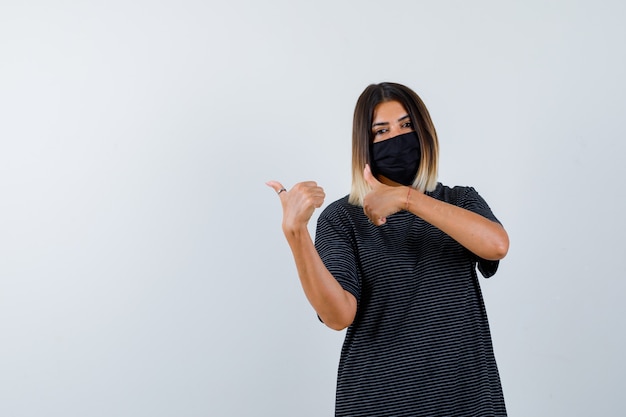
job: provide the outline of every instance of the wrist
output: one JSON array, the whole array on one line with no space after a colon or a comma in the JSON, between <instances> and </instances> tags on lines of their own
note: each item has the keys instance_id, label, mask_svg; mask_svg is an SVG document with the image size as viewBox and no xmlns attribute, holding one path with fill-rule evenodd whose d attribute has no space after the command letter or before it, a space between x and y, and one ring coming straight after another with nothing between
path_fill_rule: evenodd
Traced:
<instances>
[{"instance_id":1,"label":"wrist","mask_svg":"<svg viewBox=\"0 0 626 417\"><path fill-rule=\"evenodd\" d=\"M411 203L411 198L413 194L414 189L410 186L406 186L404 192L405 190L404 196L403 194L404 199L402 209L406 211L410 211Z\"/></svg>"},{"instance_id":2,"label":"wrist","mask_svg":"<svg viewBox=\"0 0 626 417\"><path fill-rule=\"evenodd\" d=\"M307 224L299 224L295 225L286 223L283 223L282 228L285 235L287 239L298 239L304 235L308 235L308 229Z\"/></svg>"}]
</instances>

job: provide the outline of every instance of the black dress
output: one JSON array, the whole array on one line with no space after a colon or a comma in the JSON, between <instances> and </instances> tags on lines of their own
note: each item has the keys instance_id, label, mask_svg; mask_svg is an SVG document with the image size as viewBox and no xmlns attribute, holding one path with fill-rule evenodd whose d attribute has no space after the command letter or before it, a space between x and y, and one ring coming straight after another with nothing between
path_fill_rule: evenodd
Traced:
<instances>
[{"instance_id":1,"label":"black dress","mask_svg":"<svg viewBox=\"0 0 626 417\"><path fill-rule=\"evenodd\" d=\"M388 217L386 225L375 226L369 222L361 207L349 204L346 196L328 206L318 218L315 245L325 265L343 287L358 299L357 317L347 331L339 363L336 398L336 416L459 416L468 417L507 416L498 370L493 352L489 327L475 267L487 278L495 274L499 262L480 259L438 229L409 212L402 211ZM437 188L428 194L435 198L472 211L492 220L497 220L486 203L472 187L448 187L438 184Z\"/></svg>"}]
</instances>

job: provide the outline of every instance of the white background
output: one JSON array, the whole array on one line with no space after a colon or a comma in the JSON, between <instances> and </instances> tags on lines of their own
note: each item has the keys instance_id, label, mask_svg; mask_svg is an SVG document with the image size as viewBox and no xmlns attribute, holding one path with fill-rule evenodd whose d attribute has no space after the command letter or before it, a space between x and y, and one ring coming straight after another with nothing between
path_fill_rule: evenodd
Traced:
<instances>
[{"instance_id":1,"label":"white background","mask_svg":"<svg viewBox=\"0 0 626 417\"><path fill-rule=\"evenodd\" d=\"M626 86L626 5L620 1L265 1L16 1L0 2L0 416L330 416L333 412L336 369L343 335L320 325L302 293L287 244L280 229L280 203L264 181L278 179L288 187L302 180L315 180L327 190L327 204L349 192L352 111L358 95L370 82L397 81L417 90L429 108L441 139L441 182L475 186L510 232L511 250L493 279L481 280L510 417L620 415L625 384L624 181Z\"/></svg>"}]
</instances>

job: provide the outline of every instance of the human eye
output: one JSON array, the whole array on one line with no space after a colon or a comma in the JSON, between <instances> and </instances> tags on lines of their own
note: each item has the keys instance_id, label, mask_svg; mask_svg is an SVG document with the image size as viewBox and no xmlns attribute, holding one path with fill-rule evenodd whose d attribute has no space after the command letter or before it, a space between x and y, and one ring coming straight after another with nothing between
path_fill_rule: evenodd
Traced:
<instances>
[{"instance_id":1,"label":"human eye","mask_svg":"<svg viewBox=\"0 0 626 417\"><path fill-rule=\"evenodd\" d=\"M384 128L379 128L381 129L374 129L373 132L374 136L379 136L384 134L388 132L388 129Z\"/></svg>"},{"instance_id":2,"label":"human eye","mask_svg":"<svg viewBox=\"0 0 626 417\"><path fill-rule=\"evenodd\" d=\"M407 121L402 124L403 129L404 128L408 128L412 129L413 127L413 123L411 121Z\"/></svg>"}]
</instances>

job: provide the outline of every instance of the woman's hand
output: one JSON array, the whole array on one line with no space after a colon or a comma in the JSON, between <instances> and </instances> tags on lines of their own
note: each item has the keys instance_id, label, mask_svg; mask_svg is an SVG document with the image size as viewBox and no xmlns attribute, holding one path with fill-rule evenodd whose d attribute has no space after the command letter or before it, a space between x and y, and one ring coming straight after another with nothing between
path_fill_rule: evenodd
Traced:
<instances>
[{"instance_id":1,"label":"woman's hand","mask_svg":"<svg viewBox=\"0 0 626 417\"><path fill-rule=\"evenodd\" d=\"M300 230L306 227L315 209L321 207L325 198L325 194L323 188L318 186L316 182L312 181L301 182L293 186L291 190L287 191L280 182L274 181L270 181L265 183L272 188L278 193L283 209L283 229L285 233Z\"/></svg>"},{"instance_id":2,"label":"woman's hand","mask_svg":"<svg viewBox=\"0 0 626 417\"><path fill-rule=\"evenodd\" d=\"M316 250L308 230L307 225L314 211L322 205L325 198L325 194L322 188L312 181L298 183L288 192L279 181L270 181L266 183L277 192L283 208L283 230L293 254L299 277L306 296L322 321L329 327L336 330L341 330L347 327L353 322L356 315L357 303L355 296L345 290L327 269Z\"/></svg>"},{"instance_id":3,"label":"woman's hand","mask_svg":"<svg viewBox=\"0 0 626 417\"><path fill-rule=\"evenodd\" d=\"M406 203L405 201L408 190L407 186L390 186L382 183L375 178L372 173L369 165L366 165L364 171L364 178L371 188L370 192L366 194L363 200L363 209L365 214L373 224L378 226L386 223L386 218L391 215L405 208Z\"/></svg>"}]
</instances>

